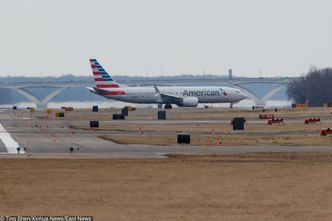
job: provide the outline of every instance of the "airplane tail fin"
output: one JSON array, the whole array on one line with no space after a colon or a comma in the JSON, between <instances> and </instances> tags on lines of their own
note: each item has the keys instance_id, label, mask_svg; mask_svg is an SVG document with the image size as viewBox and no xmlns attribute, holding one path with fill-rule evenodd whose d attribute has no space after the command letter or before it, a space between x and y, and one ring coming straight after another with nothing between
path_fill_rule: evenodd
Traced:
<instances>
[{"instance_id":1,"label":"airplane tail fin","mask_svg":"<svg viewBox=\"0 0 332 221\"><path fill-rule=\"evenodd\" d=\"M99 63L96 59L90 59L90 63L93 73L95 82L98 89L109 88L119 88L120 86L117 82L112 79L111 77L106 71Z\"/></svg>"}]
</instances>

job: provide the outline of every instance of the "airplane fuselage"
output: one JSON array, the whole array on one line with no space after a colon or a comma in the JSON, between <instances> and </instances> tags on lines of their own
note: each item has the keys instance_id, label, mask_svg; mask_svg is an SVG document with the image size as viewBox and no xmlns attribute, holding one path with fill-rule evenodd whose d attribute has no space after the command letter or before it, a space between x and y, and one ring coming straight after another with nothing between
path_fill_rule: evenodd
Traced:
<instances>
[{"instance_id":1,"label":"airplane fuselage","mask_svg":"<svg viewBox=\"0 0 332 221\"><path fill-rule=\"evenodd\" d=\"M161 93L183 98L188 97L196 97L199 103L235 103L240 101L246 98L246 96L238 90L234 88L224 87L215 87L211 86L207 87L199 86L185 87L175 86L173 87L158 87ZM158 103L156 100L156 93L154 87L122 87L114 89L107 89L108 93L99 94L107 98L126 102L137 103L147 103L145 104L154 103Z\"/></svg>"}]
</instances>

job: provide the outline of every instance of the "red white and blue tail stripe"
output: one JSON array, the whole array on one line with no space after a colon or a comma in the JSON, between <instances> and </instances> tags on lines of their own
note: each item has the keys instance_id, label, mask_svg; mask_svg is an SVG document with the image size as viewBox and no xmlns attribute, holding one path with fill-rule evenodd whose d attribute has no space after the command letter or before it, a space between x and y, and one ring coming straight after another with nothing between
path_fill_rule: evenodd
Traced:
<instances>
[{"instance_id":1,"label":"red white and blue tail stripe","mask_svg":"<svg viewBox=\"0 0 332 221\"><path fill-rule=\"evenodd\" d=\"M96 59L90 59L90 62L94 77L94 79L96 83L96 87L101 89L104 88L118 88L120 87L118 83L111 78L111 77L99 63Z\"/></svg>"},{"instance_id":2,"label":"red white and blue tail stripe","mask_svg":"<svg viewBox=\"0 0 332 221\"><path fill-rule=\"evenodd\" d=\"M120 95L126 95L125 91L120 86L116 81L112 79L112 78L106 71L99 63L96 59L90 59L90 63L94 77L95 83L96 83L96 87L91 89L90 87L89 89L90 91L99 95L107 96L107 95L111 96Z\"/></svg>"}]
</instances>

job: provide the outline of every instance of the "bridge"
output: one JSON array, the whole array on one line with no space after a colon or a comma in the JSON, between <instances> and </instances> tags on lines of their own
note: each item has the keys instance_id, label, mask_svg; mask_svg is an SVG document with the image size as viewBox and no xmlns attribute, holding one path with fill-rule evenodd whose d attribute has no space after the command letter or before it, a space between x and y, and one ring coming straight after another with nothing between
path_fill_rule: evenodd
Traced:
<instances>
[{"instance_id":1,"label":"bridge","mask_svg":"<svg viewBox=\"0 0 332 221\"><path fill-rule=\"evenodd\" d=\"M244 86L244 85L249 84L257 84L262 82L255 81L250 81L246 82L244 81L242 82L231 82L232 86L239 89L247 94L249 98L253 100L254 101L256 106L265 106L267 101L269 100L275 95L282 90L286 88L289 83L289 81L266 81L262 83L266 84L278 84L278 86L274 88L273 88L269 91L263 97L259 97L256 95L250 90L245 87Z\"/></svg>"},{"instance_id":2,"label":"bridge","mask_svg":"<svg viewBox=\"0 0 332 221\"><path fill-rule=\"evenodd\" d=\"M16 91L32 102L35 103L36 107L38 110L42 110L46 109L49 102L64 91L69 88L76 87L83 87L92 86L94 82L82 81L69 81L65 82L32 82L2 83L0 84L0 88L2 88L11 89ZM55 88L56 90L52 92L42 99L40 99L35 95L28 90L30 88Z\"/></svg>"},{"instance_id":3,"label":"bridge","mask_svg":"<svg viewBox=\"0 0 332 221\"><path fill-rule=\"evenodd\" d=\"M192 79L188 78L182 79L164 79L156 78L137 80L138 79L132 80L122 81L121 83L125 84L129 86L148 85L182 85L200 83L208 84L212 85L216 85L216 83L226 83L234 87L239 89L244 92L254 101L256 106L265 106L267 101L271 99L272 97L283 89L287 87L292 78L233 78L230 72L229 78L196 78L198 77ZM54 98L59 95L64 91L70 88L77 87L90 87L95 85L93 81L62 81L46 82L42 81L40 82L30 82L0 83L0 88L4 88L11 89L16 91L25 97L30 101L36 104L36 108L40 110L46 109L49 102ZM279 86L273 88L266 94L262 97L258 97L255 93L244 86L250 84L258 84L260 83L275 85L277 84ZM41 99L28 90L30 88L55 88L56 90L52 92L45 97Z\"/></svg>"}]
</instances>

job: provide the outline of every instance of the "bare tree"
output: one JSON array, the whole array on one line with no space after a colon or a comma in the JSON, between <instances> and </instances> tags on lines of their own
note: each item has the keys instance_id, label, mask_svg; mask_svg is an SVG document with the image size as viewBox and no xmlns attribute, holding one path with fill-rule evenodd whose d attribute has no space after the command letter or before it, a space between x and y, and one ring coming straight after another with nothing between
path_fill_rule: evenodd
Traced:
<instances>
[{"instance_id":1,"label":"bare tree","mask_svg":"<svg viewBox=\"0 0 332 221\"><path fill-rule=\"evenodd\" d=\"M288 85L287 91L288 97L292 99L298 103L304 103L308 102L309 106L321 106L325 103L332 104L332 68L319 69L315 68L311 68L309 72L306 76L299 78L295 80Z\"/></svg>"}]
</instances>

